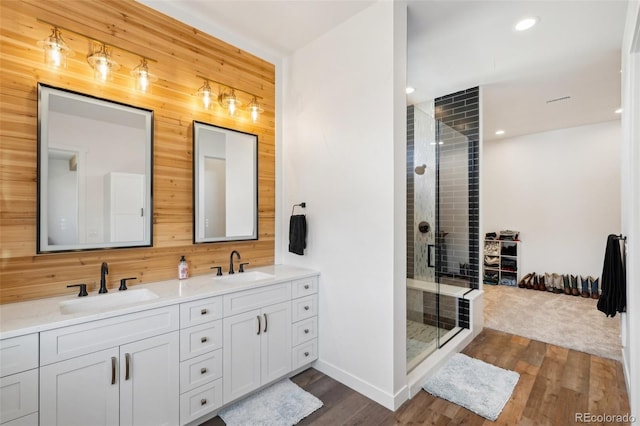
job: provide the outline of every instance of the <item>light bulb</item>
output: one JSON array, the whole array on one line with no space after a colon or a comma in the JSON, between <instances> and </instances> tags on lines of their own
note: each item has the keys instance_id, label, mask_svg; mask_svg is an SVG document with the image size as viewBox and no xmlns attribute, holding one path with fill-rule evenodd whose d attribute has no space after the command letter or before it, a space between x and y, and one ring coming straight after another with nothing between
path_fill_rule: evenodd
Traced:
<instances>
[{"instance_id":1,"label":"light bulb","mask_svg":"<svg viewBox=\"0 0 640 426\"><path fill-rule=\"evenodd\" d=\"M253 122L257 122L259 114L257 107L252 107L251 110L251 117Z\"/></svg>"},{"instance_id":2,"label":"light bulb","mask_svg":"<svg viewBox=\"0 0 640 426\"><path fill-rule=\"evenodd\" d=\"M229 98L228 103L228 110L230 115L234 115L236 110L236 100L233 98Z\"/></svg>"},{"instance_id":3,"label":"light bulb","mask_svg":"<svg viewBox=\"0 0 640 426\"><path fill-rule=\"evenodd\" d=\"M210 92L208 91L203 91L202 98L203 98L203 102L205 109L209 109L210 105Z\"/></svg>"}]
</instances>

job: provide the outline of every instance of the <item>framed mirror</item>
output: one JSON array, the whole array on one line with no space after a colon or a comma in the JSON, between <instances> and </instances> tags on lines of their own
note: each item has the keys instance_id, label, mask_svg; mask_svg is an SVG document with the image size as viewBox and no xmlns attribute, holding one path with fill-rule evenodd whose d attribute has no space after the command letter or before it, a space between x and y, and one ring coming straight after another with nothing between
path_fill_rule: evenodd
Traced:
<instances>
[{"instance_id":1,"label":"framed mirror","mask_svg":"<svg viewBox=\"0 0 640 426\"><path fill-rule=\"evenodd\" d=\"M258 238L257 142L258 136L205 123L193 121L193 150L194 154L193 171L194 205L194 242L199 243L244 240L254 240Z\"/></svg>"},{"instance_id":2,"label":"framed mirror","mask_svg":"<svg viewBox=\"0 0 640 426\"><path fill-rule=\"evenodd\" d=\"M38 210L37 253L114 248L152 246L153 111L57 88L38 83Z\"/></svg>"}]
</instances>

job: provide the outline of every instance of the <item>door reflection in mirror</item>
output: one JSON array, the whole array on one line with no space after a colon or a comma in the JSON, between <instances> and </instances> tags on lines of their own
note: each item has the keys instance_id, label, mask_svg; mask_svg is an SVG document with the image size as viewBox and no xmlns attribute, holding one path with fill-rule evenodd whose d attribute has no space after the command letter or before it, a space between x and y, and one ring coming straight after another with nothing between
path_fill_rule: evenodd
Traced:
<instances>
[{"instance_id":1,"label":"door reflection in mirror","mask_svg":"<svg viewBox=\"0 0 640 426\"><path fill-rule=\"evenodd\" d=\"M153 112L151 111L48 86L39 83L38 124L38 187L39 191L38 228L38 252L46 252L121 247L150 246L152 242L151 219L152 146Z\"/></svg>"},{"instance_id":2,"label":"door reflection in mirror","mask_svg":"<svg viewBox=\"0 0 640 426\"><path fill-rule=\"evenodd\" d=\"M194 243L223 241L246 240L257 239L257 136L200 122L194 121L193 126L194 156Z\"/></svg>"}]
</instances>

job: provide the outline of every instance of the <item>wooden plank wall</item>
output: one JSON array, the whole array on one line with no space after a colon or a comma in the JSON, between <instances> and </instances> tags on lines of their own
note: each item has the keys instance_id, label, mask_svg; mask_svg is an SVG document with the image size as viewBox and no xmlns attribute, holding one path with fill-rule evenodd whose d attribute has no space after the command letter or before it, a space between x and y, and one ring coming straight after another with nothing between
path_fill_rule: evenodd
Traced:
<instances>
[{"instance_id":1,"label":"wooden plank wall","mask_svg":"<svg viewBox=\"0 0 640 426\"><path fill-rule=\"evenodd\" d=\"M176 278L179 257L184 254L189 261L191 275L210 273L211 265L228 265L229 253L236 248L251 266L270 265L274 262L275 196L275 71L274 65L131 0L1 0L0 5L0 239L0 304L70 293L67 284L86 282L93 291L99 281L100 263L109 262L109 287L116 287L120 278L135 276L143 283ZM153 198L153 248L120 249L36 255L37 157L37 82L155 110ZM192 156L192 120L202 121L255 134L259 137L259 236L258 241L202 244L193 245ZM199 75L260 96L264 112L257 123L253 124L246 110L237 117L231 117L219 107L205 111L194 94L203 82ZM122 65L111 82L99 83L93 79L93 72L86 60L89 44L88 37L113 45L113 57ZM44 66L43 53L36 43L51 34L51 25L44 22L60 25L63 37L75 52L66 69L55 71ZM150 94L137 93L130 72L141 60L131 52L154 59L149 64L150 71L159 77ZM237 96L246 105L251 99L239 91ZM211 83L215 92L218 85Z\"/></svg>"}]
</instances>

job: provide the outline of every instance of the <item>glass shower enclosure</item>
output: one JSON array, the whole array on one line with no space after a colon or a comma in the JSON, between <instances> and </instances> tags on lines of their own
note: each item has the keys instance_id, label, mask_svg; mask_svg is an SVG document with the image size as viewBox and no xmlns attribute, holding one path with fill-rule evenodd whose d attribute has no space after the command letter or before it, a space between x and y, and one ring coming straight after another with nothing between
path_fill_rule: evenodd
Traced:
<instances>
[{"instance_id":1,"label":"glass shower enclosure","mask_svg":"<svg viewBox=\"0 0 640 426\"><path fill-rule=\"evenodd\" d=\"M470 185L472 174L469 165L470 142L468 137L441 121L434 118L434 101L408 107L407 170L407 372L411 371L432 353L443 346L463 329L469 328L468 303L464 296L477 285L477 265L472 265L470 254L473 238L478 238L470 230Z\"/></svg>"}]
</instances>

